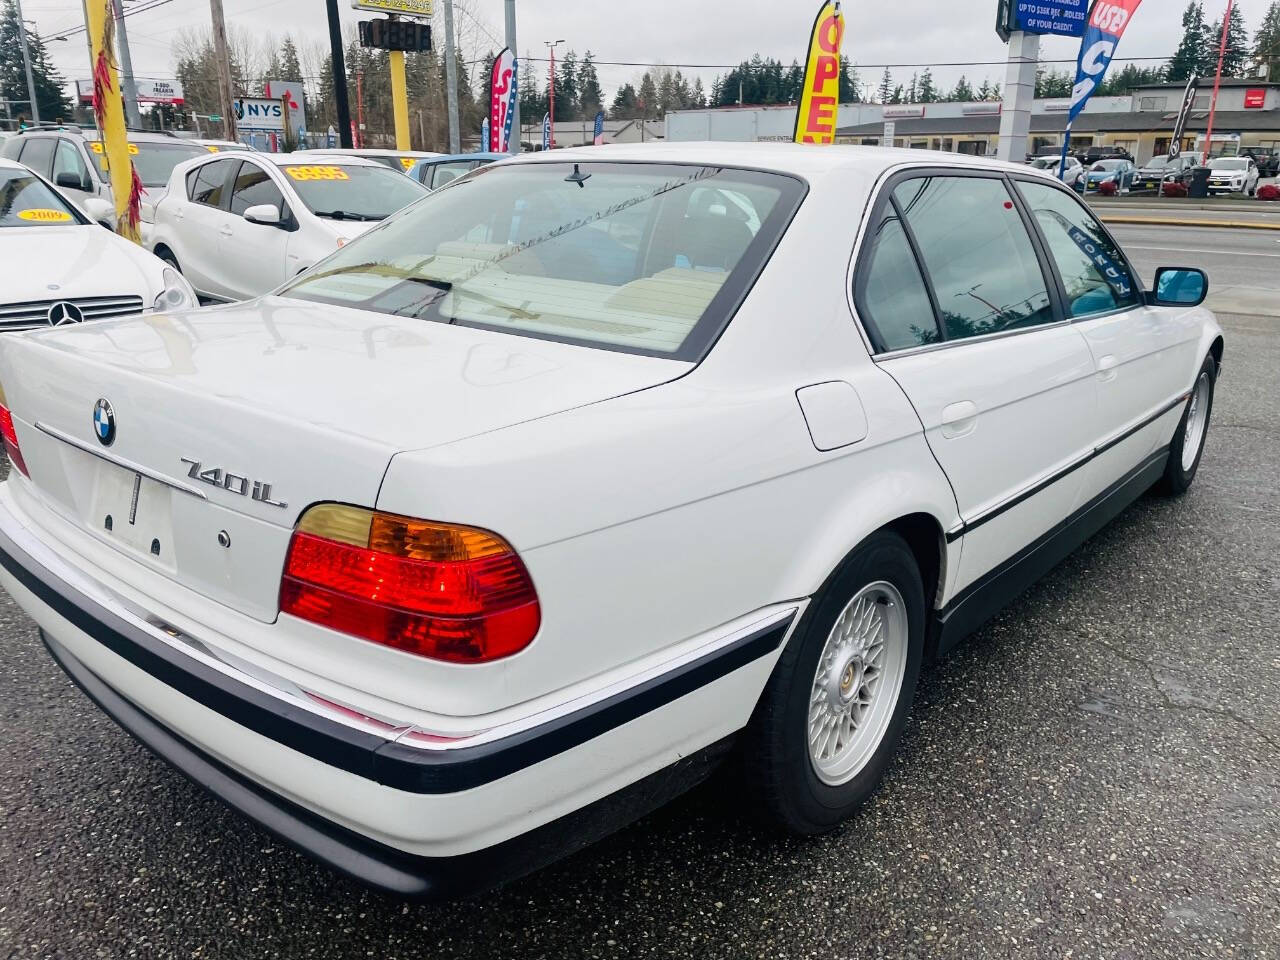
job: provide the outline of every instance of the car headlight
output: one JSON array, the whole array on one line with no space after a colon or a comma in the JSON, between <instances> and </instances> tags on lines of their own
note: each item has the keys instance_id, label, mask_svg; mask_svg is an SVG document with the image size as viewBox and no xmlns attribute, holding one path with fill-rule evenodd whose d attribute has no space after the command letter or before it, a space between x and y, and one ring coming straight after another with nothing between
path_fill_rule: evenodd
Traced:
<instances>
[{"instance_id":1,"label":"car headlight","mask_svg":"<svg viewBox=\"0 0 1280 960\"><path fill-rule=\"evenodd\" d=\"M166 266L162 271L163 289L156 299L152 309L156 311L170 311L191 308L198 306L198 301L194 291L186 280L175 270Z\"/></svg>"}]
</instances>

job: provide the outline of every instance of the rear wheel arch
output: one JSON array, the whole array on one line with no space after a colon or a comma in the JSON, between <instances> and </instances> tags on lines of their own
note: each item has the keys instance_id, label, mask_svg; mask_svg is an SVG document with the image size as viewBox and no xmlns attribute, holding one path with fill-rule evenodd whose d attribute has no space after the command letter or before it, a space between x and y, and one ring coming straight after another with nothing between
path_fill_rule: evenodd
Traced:
<instances>
[{"instance_id":1,"label":"rear wheel arch","mask_svg":"<svg viewBox=\"0 0 1280 960\"><path fill-rule=\"evenodd\" d=\"M156 257L169 263L177 269L181 274L181 265L171 248L166 243L157 243L153 251Z\"/></svg>"}]
</instances>

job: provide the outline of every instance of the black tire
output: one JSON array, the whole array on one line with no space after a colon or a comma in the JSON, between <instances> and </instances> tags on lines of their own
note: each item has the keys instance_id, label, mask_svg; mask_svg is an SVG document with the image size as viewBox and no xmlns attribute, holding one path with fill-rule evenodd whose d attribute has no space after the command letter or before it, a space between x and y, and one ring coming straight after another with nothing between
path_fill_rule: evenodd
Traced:
<instances>
[{"instance_id":1,"label":"black tire","mask_svg":"<svg viewBox=\"0 0 1280 960\"><path fill-rule=\"evenodd\" d=\"M1192 395L1187 402L1170 446L1169 459L1164 474L1156 486L1157 491L1167 496L1179 496L1186 492L1193 483L1201 461L1209 430L1217 373L1217 365L1212 355L1205 358L1192 389ZM1205 402L1203 427L1194 441L1196 445L1193 459L1188 467L1184 467L1184 454L1187 448L1189 422L1193 408L1199 402ZM1203 380L1208 394L1197 402L1197 391Z\"/></svg>"},{"instance_id":2,"label":"black tire","mask_svg":"<svg viewBox=\"0 0 1280 960\"><path fill-rule=\"evenodd\" d=\"M851 815L873 794L894 754L913 701L923 653L925 622L924 590L918 566L908 544L895 533L883 531L873 535L846 558L811 603L776 666L742 740L743 766L748 789L761 815L770 822L796 834L811 835L829 831ZM808 738L809 713L815 677L827 638L852 598L866 586L882 581L891 584L901 596L906 615L907 633L905 666L895 706L875 751L851 778L835 787L820 779L811 760Z\"/></svg>"}]
</instances>

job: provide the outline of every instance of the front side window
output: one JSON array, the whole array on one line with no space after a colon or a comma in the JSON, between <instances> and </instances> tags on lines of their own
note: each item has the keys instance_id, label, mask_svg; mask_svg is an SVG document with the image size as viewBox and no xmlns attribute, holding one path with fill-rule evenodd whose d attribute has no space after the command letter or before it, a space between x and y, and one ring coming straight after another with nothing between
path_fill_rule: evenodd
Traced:
<instances>
[{"instance_id":1,"label":"front side window","mask_svg":"<svg viewBox=\"0 0 1280 960\"><path fill-rule=\"evenodd\" d=\"M230 210L233 214L242 215L250 207L264 204L270 205L283 212L283 197L281 192L264 169L253 163L244 162L235 178Z\"/></svg>"},{"instance_id":2,"label":"front side window","mask_svg":"<svg viewBox=\"0 0 1280 960\"><path fill-rule=\"evenodd\" d=\"M240 161L230 158L214 161L200 166L187 174L188 187L190 200L195 203L216 207L221 207L222 203L224 184L231 171Z\"/></svg>"},{"instance_id":3,"label":"front side window","mask_svg":"<svg viewBox=\"0 0 1280 960\"><path fill-rule=\"evenodd\" d=\"M486 167L451 188L433 194L383 227L350 243L282 292L285 296L633 353L697 360L704 354L762 268L804 193L801 181L782 175L712 167L651 163L539 162Z\"/></svg>"},{"instance_id":4,"label":"front side window","mask_svg":"<svg viewBox=\"0 0 1280 960\"><path fill-rule=\"evenodd\" d=\"M432 169L431 188L437 189L466 174L476 165L474 161L457 161L453 162L436 164Z\"/></svg>"},{"instance_id":5,"label":"front side window","mask_svg":"<svg viewBox=\"0 0 1280 960\"><path fill-rule=\"evenodd\" d=\"M64 200L42 180L25 170L13 169L0 169L0 228L79 224L84 222Z\"/></svg>"},{"instance_id":6,"label":"front side window","mask_svg":"<svg viewBox=\"0 0 1280 960\"><path fill-rule=\"evenodd\" d=\"M1140 297L1130 271L1121 253L1089 211L1072 195L1048 185L1020 182L1018 186L1046 241L1065 288L1067 311L1073 318L1139 305Z\"/></svg>"},{"instance_id":7,"label":"front side window","mask_svg":"<svg viewBox=\"0 0 1280 960\"><path fill-rule=\"evenodd\" d=\"M56 183L59 176L65 174L69 174L76 178L79 188L85 190L91 189L88 172L77 148L70 140L61 139L57 141L51 177Z\"/></svg>"},{"instance_id":8,"label":"front side window","mask_svg":"<svg viewBox=\"0 0 1280 960\"><path fill-rule=\"evenodd\" d=\"M425 195L424 189L409 177L382 166L322 163L318 164L292 164L280 167L290 186L309 210L318 217L340 220L380 221Z\"/></svg>"},{"instance_id":9,"label":"front side window","mask_svg":"<svg viewBox=\"0 0 1280 960\"><path fill-rule=\"evenodd\" d=\"M1055 316L1045 279L1026 227L1002 180L977 177L932 176L904 181L893 190L893 198L913 233L933 289L947 340L967 338L1052 322Z\"/></svg>"}]
</instances>

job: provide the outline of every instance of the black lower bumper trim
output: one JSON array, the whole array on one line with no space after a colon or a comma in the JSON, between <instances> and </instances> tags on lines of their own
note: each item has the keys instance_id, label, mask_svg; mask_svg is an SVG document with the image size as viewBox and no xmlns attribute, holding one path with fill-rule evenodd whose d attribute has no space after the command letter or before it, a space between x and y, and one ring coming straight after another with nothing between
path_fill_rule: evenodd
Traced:
<instances>
[{"instance_id":1,"label":"black lower bumper trim","mask_svg":"<svg viewBox=\"0 0 1280 960\"><path fill-rule=\"evenodd\" d=\"M466 896L521 876L579 850L648 813L709 776L732 742L723 740L620 791L528 833L480 851L447 858L417 857L361 836L259 786L164 727L105 684L62 645L41 630L41 635L53 658L89 698L148 749L241 814L314 859L365 884L400 897L422 900L437 900Z\"/></svg>"}]
</instances>

